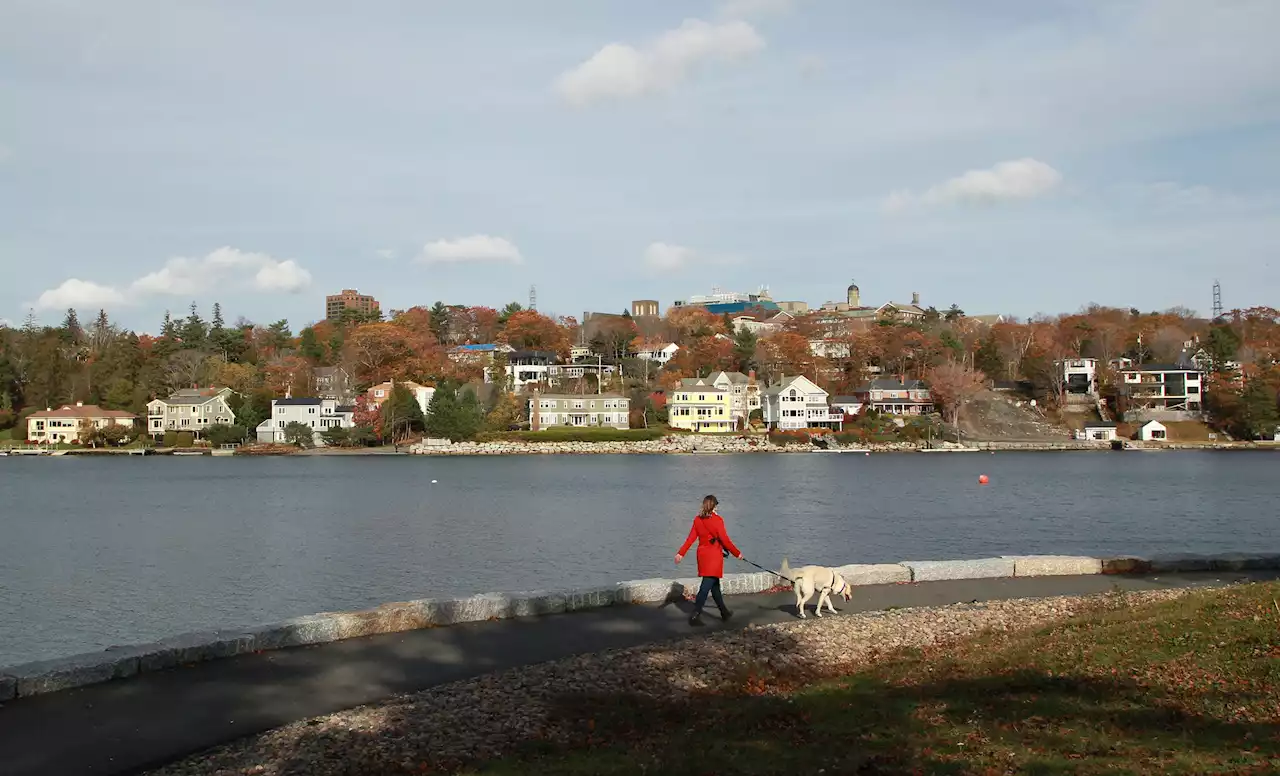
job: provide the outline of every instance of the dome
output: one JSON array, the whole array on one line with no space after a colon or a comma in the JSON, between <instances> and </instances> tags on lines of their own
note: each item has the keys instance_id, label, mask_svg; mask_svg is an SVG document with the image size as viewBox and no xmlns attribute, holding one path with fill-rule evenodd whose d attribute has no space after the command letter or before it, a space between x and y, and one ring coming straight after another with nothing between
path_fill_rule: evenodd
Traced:
<instances>
[{"instance_id":1,"label":"dome","mask_svg":"<svg viewBox=\"0 0 1280 776\"><path fill-rule=\"evenodd\" d=\"M848 291L855 291L859 290L858 286L854 282L850 282L852 283L848 286Z\"/></svg>"}]
</instances>

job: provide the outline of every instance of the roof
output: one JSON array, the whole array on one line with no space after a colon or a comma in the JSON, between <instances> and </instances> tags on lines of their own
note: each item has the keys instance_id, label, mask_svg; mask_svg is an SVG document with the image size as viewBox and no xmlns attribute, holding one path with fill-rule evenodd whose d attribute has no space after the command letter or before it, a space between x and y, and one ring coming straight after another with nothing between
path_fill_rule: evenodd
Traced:
<instances>
[{"instance_id":1,"label":"roof","mask_svg":"<svg viewBox=\"0 0 1280 776\"><path fill-rule=\"evenodd\" d=\"M621 399L629 399L629 397L616 393L605 393L603 394L528 394L529 401L536 399Z\"/></svg>"},{"instance_id":2,"label":"roof","mask_svg":"<svg viewBox=\"0 0 1280 776\"><path fill-rule=\"evenodd\" d=\"M784 376L779 383L769 386L762 391L763 394L769 396L777 396L785 389L789 387L796 381L800 379L809 380L802 375L794 375L790 376Z\"/></svg>"},{"instance_id":3,"label":"roof","mask_svg":"<svg viewBox=\"0 0 1280 776\"><path fill-rule=\"evenodd\" d=\"M1159 426L1164 429L1164 424L1156 420L1152 419L1145 422L1140 425L1139 428L1144 428L1148 426L1155 425Z\"/></svg>"},{"instance_id":4,"label":"roof","mask_svg":"<svg viewBox=\"0 0 1280 776\"><path fill-rule=\"evenodd\" d=\"M486 344L465 344L454 347L453 350L459 352L481 352L496 351L496 345L491 343Z\"/></svg>"},{"instance_id":5,"label":"roof","mask_svg":"<svg viewBox=\"0 0 1280 776\"><path fill-rule=\"evenodd\" d=\"M905 382L897 380L880 378L874 379L857 389L857 392L868 392L872 390L927 390L928 386L922 380L909 380Z\"/></svg>"},{"instance_id":6,"label":"roof","mask_svg":"<svg viewBox=\"0 0 1280 776\"><path fill-rule=\"evenodd\" d=\"M852 396L836 396L831 399L831 404L852 404L861 403L862 400Z\"/></svg>"},{"instance_id":7,"label":"roof","mask_svg":"<svg viewBox=\"0 0 1280 776\"><path fill-rule=\"evenodd\" d=\"M104 409L96 405L83 405L79 406L65 405L55 410L46 410L33 413L28 418L112 418L136 420L138 416L124 411Z\"/></svg>"},{"instance_id":8,"label":"roof","mask_svg":"<svg viewBox=\"0 0 1280 776\"><path fill-rule=\"evenodd\" d=\"M339 405L334 408L337 413L354 413L356 410L356 406L352 405Z\"/></svg>"},{"instance_id":9,"label":"roof","mask_svg":"<svg viewBox=\"0 0 1280 776\"><path fill-rule=\"evenodd\" d=\"M972 320L988 325L992 325L1004 322L1006 318L1001 314L984 314L980 315L966 316Z\"/></svg>"},{"instance_id":10,"label":"roof","mask_svg":"<svg viewBox=\"0 0 1280 776\"><path fill-rule=\"evenodd\" d=\"M1101 421L1089 421L1084 424L1084 428L1088 429L1091 428L1116 428L1117 424L1113 422Z\"/></svg>"},{"instance_id":11,"label":"roof","mask_svg":"<svg viewBox=\"0 0 1280 776\"><path fill-rule=\"evenodd\" d=\"M740 372L719 371L712 373L705 379L714 383L723 374L731 384L744 385L748 384L750 379L747 375Z\"/></svg>"},{"instance_id":12,"label":"roof","mask_svg":"<svg viewBox=\"0 0 1280 776\"><path fill-rule=\"evenodd\" d=\"M1148 363L1148 364L1135 365L1124 368L1124 371L1155 372L1200 372L1200 368L1193 365L1188 365Z\"/></svg>"},{"instance_id":13,"label":"roof","mask_svg":"<svg viewBox=\"0 0 1280 776\"><path fill-rule=\"evenodd\" d=\"M273 404L279 406L303 406L320 405L324 400L312 397L302 398L288 398L273 399Z\"/></svg>"}]
</instances>

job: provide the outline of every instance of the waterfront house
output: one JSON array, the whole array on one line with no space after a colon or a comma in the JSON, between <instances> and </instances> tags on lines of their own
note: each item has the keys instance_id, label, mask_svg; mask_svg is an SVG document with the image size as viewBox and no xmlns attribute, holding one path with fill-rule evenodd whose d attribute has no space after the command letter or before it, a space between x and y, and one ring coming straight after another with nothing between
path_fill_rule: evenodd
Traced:
<instances>
[{"instance_id":1,"label":"waterfront house","mask_svg":"<svg viewBox=\"0 0 1280 776\"><path fill-rule=\"evenodd\" d=\"M610 393L577 395L565 394L535 394L528 398L528 410L532 430L541 430L556 426L629 428L630 400L625 396Z\"/></svg>"},{"instance_id":2,"label":"waterfront house","mask_svg":"<svg viewBox=\"0 0 1280 776\"><path fill-rule=\"evenodd\" d=\"M104 409L95 405L85 405L80 401L73 405L64 405L55 410L50 408L30 414L27 421L27 441L35 443L68 443L81 440L82 432L114 425L122 425L132 428L138 419L136 415L122 411Z\"/></svg>"},{"instance_id":3,"label":"waterfront house","mask_svg":"<svg viewBox=\"0 0 1280 776\"><path fill-rule=\"evenodd\" d=\"M1115 423L1100 421L1090 421L1085 423L1083 429L1077 433L1077 439L1092 441L1115 441L1117 438L1117 427Z\"/></svg>"},{"instance_id":4,"label":"waterfront house","mask_svg":"<svg viewBox=\"0 0 1280 776\"><path fill-rule=\"evenodd\" d=\"M332 399L340 405L350 405L355 403L355 391L349 373L341 367L328 366L330 367L315 367L312 371L312 377L314 392L317 397Z\"/></svg>"},{"instance_id":5,"label":"waterfront house","mask_svg":"<svg viewBox=\"0 0 1280 776\"><path fill-rule=\"evenodd\" d=\"M830 405L833 412L838 412L845 416L850 417L856 416L860 414L863 408L864 404L862 400L853 396L838 396L830 398Z\"/></svg>"},{"instance_id":6,"label":"waterfront house","mask_svg":"<svg viewBox=\"0 0 1280 776\"><path fill-rule=\"evenodd\" d=\"M896 379L881 378L873 380L854 390L853 397L861 401L864 407L880 413L904 416L915 416L928 414L934 412L934 403L929 389L921 380L909 380L904 382Z\"/></svg>"},{"instance_id":7,"label":"waterfront house","mask_svg":"<svg viewBox=\"0 0 1280 776\"><path fill-rule=\"evenodd\" d=\"M843 414L838 410L833 413L828 403L828 393L804 376L783 377L777 384L765 388L762 393L764 421L770 429L803 429L812 427L831 428L838 430L842 426Z\"/></svg>"},{"instance_id":8,"label":"waterfront house","mask_svg":"<svg viewBox=\"0 0 1280 776\"><path fill-rule=\"evenodd\" d=\"M372 386L366 392L367 403L370 408L377 408L390 397L394 386L398 385L410 391L424 414L427 414L430 402L434 395L435 387L423 386L413 381L403 380L389 381Z\"/></svg>"},{"instance_id":9,"label":"waterfront house","mask_svg":"<svg viewBox=\"0 0 1280 776\"><path fill-rule=\"evenodd\" d=\"M718 387L705 378L681 380L681 385L667 395L668 424L674 428L699 432L732 432L738 424L733 414L734 393L727 387Z\"/></svg>"},{"instance_id":10,"label":"waterfront house","mask_svg":"<svg viewBox=\"0 0 1280 776\"><path fill-rule=\"evenodd\" d=\"M156 439L162 439L166 431L189 431L199 437L210 425L230 425L235 423L235 415L227 402L233 391L229 388L219 388L211 386L207 388L196 387L174 391L167 399L155 399L147 404L148 417L147 432Z\"/></svg>"},{"instance_id":11,"label":"waterfront house","mask_svg":"<svg viewBox=\"0 0 1280 776\"><path fill-rule=\"evenodd\" d=\"M657 341L646 341L635 350L635 357L642 360L652 361L664 366L678 352L679 346L671 342Z\"/></svg>"},{"instance_id":12,"label":"waterfront house","mask_svg":"<svg viewBox=\"0 0 1280 776\"><path fill-rule=\"evenodd\" d=\"M1154 420L1149 420L1141 425L1138 430L1138 439L1145 442L1155 441L1162 442L1168 440L1168 436L1167 427L1158 421Z\"/></svg>"},{"instance_id":13,"label":"waterfront house","mask_svg":"<svg viewBox=\"0 0 1280 776\"><path fill-rule=\"evenodd\" d=\"M313 445L319 447L324 446L323 432L332 428L354 428L354 406L340 406L332 399L286 397L272 400L271 417L259 424L256 430L257 440L261 443L275 443L282 444L286 442L286 427L291 423L300 423L311 428Z\"/></svg>"},{"instance_id":14,"label":"waterfront house","mask_svg":"<svg viewBox=\"0 0 1280 776\"><path fill-rule=\"evenodd\" d=\"M1066 393L1092 396L1096 397L1098 390L1098 381L1097 377L1098 359L1092 358L1070 358L1061 360L1056 363L1059 373L1059 379L1063 386Z\"/></svg>"},{"instance_id":15,"label":"waterfront house","mask_svg":"<svg viewBox=\"0 0 1280 776\"><path fill-rule=\"evenodd\" d=\"M555 353L540 351L518 351L511 352L506 370L511 389L516 392L526 392L538 385L550 385L558 381L580 379L589 374L596 376L598 381L604 381L620 371L619 367L599 357L593 362L585 359L571 364L562 364ZM485 381L490 382L490 376L486 371Z\"/></svg>"},{"instance_id":16,"label":"waterfront house","mask_svg":"<svg viewBox=\"0 0 1280 776\"><path fill-rule=\"evenodd\" d=\"M1121 371L1122 378L1121 389L1126 402L1125 420L1191 420L1199 418L1203 407L1203 373L1195 365L1167 364L1143 364L1126 368Z\"/></svg>"}]
</instances>

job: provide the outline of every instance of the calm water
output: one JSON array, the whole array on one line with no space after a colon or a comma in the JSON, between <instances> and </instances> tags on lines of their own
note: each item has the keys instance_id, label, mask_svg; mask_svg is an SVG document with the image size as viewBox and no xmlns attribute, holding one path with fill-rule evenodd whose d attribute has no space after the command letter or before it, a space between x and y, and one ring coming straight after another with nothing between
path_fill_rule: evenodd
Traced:
<instances>
[{"instance_id":1,"label":"calm water","mask_svg":"<svg viewBox=\"0 0 1280 776\"><path fill-rule=\"evenodd\" d=\"M586 586L675 573L671 560L704 493L718 494L732 536L750 559L776 565L786 553L792 563L886 562L1028 553L1090 554L1280 550L1274 503L1280 455L1273 453L1128 453L877 455L614 456L487 458L10 458L0 461L0 664L62 655L206 628L252 624L321 611L364 607L388 601L447 594ZM975 483L982 472L992 479L986 488ZM752 570L730 560L728 571Z\"/></svg>"}]
</instances>

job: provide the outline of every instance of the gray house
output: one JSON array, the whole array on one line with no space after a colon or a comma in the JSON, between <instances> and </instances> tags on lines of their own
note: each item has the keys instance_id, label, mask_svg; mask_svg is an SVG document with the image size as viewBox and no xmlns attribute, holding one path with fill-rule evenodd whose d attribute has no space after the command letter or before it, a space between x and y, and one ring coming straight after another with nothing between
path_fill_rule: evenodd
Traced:
<instances>
[{"instance_id":1,"label":"gray house","mask_svg":"<svg viewBox=\"0 0 1280 776\"><path fill-rule=\"evenodd\" d=\"M531 427L536 430L556 426L629 428L629 399L619 394L590 394L582 395L560 394L534 395L527 400Z\"/></svg>"},{"instance_id":2,"label":"gray house","mask_svg":"<svg viewBox=\"0 0 1280 776\"><path fill-rule=\"evenodd\" d=\"M200 437L210 425L232 425L235 421L235 415L228 403L228 397L234 392L229 388L193 388L174 391L166 400L156 399L147 404L147 432L154 438L161 439L166 431L189 431Z\"/></svg>"},{"instance_id":3,"label":"gray house","mask_svg":"<svg viewBox=\"0 0 1280 776\"><path fill-rule=\"evenodd\" d=\"M312 379L316 396L323 398L332 399L339 405L353 405L355 401L355 393L349 373L342 367L317 367L312 370Z\"/></svg>"}]
</instances>

